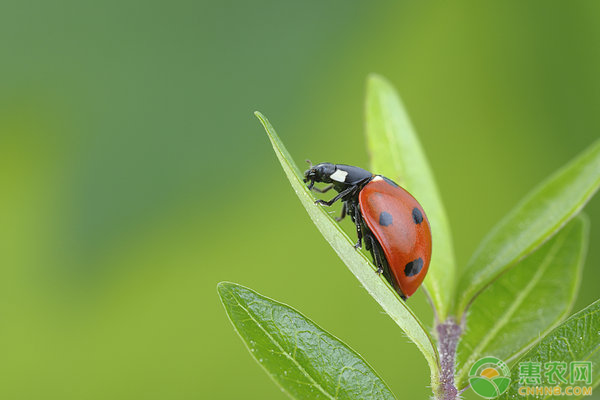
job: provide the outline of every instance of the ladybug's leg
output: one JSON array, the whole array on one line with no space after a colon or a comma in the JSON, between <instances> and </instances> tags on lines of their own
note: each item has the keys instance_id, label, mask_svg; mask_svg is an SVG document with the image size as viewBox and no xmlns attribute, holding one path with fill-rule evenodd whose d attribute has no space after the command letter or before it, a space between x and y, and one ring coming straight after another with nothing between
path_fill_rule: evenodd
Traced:
<instances>
[{"instance_id":1,"label":"ladybug's leg","mask_svg":"<svg viewBox=\"0 0 600 400\"><path fill-rule=\"evenodd\" d=\"M335 218L336 221L339 222L345 218L347 210L346 202L344 202L342 208L341 214L340 216Z\"/></svg>"},{"instance_id":2,"label":"ladybug's leg","mask_svg":"<svg viewBox=\"0 0 600 400\"><path fill-rule=\"evenodd\" d=\"M350 186L341 192L337 194L334 198L329 201L320 200L320 199L315 201L315 204L319 204L329 206L333 205L334 203L343 197L347 195L357 188L355 187L357 186Z\"/></svg>"},{"instance_id":3,"label":"ladybug's leg","mask_svg":"<svg viewBox=\"0 0 600 400\"><path fill-rule=\"evenodd\" d=\"M365 249L370 252L371 252L372 248L372 244L370 239L366 239L368 240L365 240ZM369 235L371 233L367 232L365 233L365 237Z\"/></svg>"},{"instance_id":4,"label":"ladybug's leg","mask_svg":"<svg viewBox=\"0 0 600 400\"><path fill-rule=\"evenodd\" d=\"M370 233L365 236L370 242L371 251L374 261L375 265L378 269L377 270L377 274L381 274L384 272L383 255L380 247L371 233Z\"/></svg>"},{"instance_id":5,"label":"ladybug's leg","mask_svg":"<svg viewBox=\"0 0 600 400\"><path fill-rule=\"evenodd\" d=\"M312 186L310 189L319 193L325 193L327 192L333 188L333 184L331 184L321 189L315 186Z\"/></svg>"},{"instance_id":6,"label":"ladybug's leg","mask_svg":"<svg viewBox=\"0 0 600 400\"><path fill-rule=\"evenodd\" d=\"M354 214L354 218L353 219L355 223L357 231L358 240L354 247L359 250L362 246L363 230L361 224L362 226L362 218L358 204L353 207Z\"/></svg>"},{"instance_id":7,"label":"ladybug's leg","mask_svg":"<svg viewBox=\"0 0 600 400\"><path fill-rule=\"evenodd\" d=\"M380 275L382 274L394 289L405 302L407 297L402 293L402 291L397 284L396 284L386 259L385 254L381 246L371 232L368 232L364 237L370 241L371 249L371 253L373 257L375 266L378 268L376 272Z\"/></svg>"}]
</instances>

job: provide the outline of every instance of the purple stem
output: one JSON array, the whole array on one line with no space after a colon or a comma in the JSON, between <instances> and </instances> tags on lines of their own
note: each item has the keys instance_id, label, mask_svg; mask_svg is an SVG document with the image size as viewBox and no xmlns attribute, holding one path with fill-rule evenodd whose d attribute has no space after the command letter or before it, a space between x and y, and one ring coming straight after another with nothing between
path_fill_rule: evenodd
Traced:
<instances>
[{"instance_id":1,"label":"purple stem","mask_svg":"<svg viewBox=\"0 0 600 400\"><path fill-rule=\"evenodd\" d=\"M439 400L457 400L458 392L454 384L455 363L456 349L462 330L452 318L448 318L445 322L437 325L438 341L438 349L440 357L440 382L441 396Z\"/></svg>"}]
</instances>

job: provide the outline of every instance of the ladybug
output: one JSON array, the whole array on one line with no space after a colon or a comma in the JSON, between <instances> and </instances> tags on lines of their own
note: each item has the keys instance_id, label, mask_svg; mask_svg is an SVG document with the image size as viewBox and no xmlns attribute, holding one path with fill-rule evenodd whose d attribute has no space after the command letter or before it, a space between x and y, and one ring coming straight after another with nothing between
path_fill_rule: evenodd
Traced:
<instances>
[{"instance_id":1,"label":"ladybug","mask_svg":"<svg viewBox=\"0 0 600 400\"><path fill-rule=\"evenodd\" d=\"M316 204L331 206L340 199L343 203L341 216L335 219L339 222L348 214L356 226L358 238L355 248L360 249L364 240L365 247L371 254L378 274L383 274L398 293L405 300L415 292L424 280L431 259L432 245L430 225L423 209L413 196L390 179L355 166L341 164L321 163L313 166L309 160L310 168L304 173L304 182L308 184L309 189L323 194L333 188L339 193L329 201L317 200ZM330 184L321 190L314 185L318 182Z\"/></svg>"}]
</instances>

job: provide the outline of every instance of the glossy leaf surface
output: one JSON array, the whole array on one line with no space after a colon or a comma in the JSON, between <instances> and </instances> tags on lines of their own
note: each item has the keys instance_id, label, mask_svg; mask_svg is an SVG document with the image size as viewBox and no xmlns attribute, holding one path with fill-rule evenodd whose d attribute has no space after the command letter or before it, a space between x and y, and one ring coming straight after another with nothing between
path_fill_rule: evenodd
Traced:
<instances>
[{"instance_id":1,"label":"glossy leaf surface","mask_svg":"<svg viewBox=\"0 0 600 400\"><path fill-rule=\"evenodd\" d=\"M268 298L240 285L223 281L218 286L218 290L229 317L235 328L255 359L281 388L295 399L345 399L352 400L367 399L390 400L395 398L390 390L364 359L337 338L322 329L309 319L291 307Z\"/></svg>"},{"instance_id":2,"label":"glossy leaf surface","mask_svg":"<svg viewBox=\"0 0 600 400\"><path fill-rule=\"evenodd\" d=\"M572 386L596 387L600 381L600 350L600 299L574 315L551 332L536 345L521 357L511 370L511 379L512 383L507 392L499 398L504 400L513 399L542 399L559 398L548 395L534 396L523 396L517 392L522 385L520 381L520 365L528 363L539 363L542 370L542 385L555 386L548 383L549 376L543 374L547 371L547 362L557 362L566 363L567 370L564 376L568 383L563 385L563 389L572 384L570 379L586 375L579 375L582 371L576 366L573 371L578 375L571 375L570 362L592 362L589 384L584 381L573 382ZM555 375L551 374L554 379L558 380ZM579 398L575 396L565 398Z\"/></svg>"},{"instance_id":3,"label":"glossy leaf surface","mask_svg":"<svg viewBox=\"0 0 600 400\"><path fill-rule=\"evenodd\" d=\"M574 219L549 241L495 281L475 300L469 310L465 332L459 343L457 358L459 369L457 373L457 380L459 387L465 387L468 371L472 364L482 357L492 355L508 362L544 335L568 315L575 300L581 277L587 245L588 230L587 221L582 215Z\"/></svg>"}]
</instances>

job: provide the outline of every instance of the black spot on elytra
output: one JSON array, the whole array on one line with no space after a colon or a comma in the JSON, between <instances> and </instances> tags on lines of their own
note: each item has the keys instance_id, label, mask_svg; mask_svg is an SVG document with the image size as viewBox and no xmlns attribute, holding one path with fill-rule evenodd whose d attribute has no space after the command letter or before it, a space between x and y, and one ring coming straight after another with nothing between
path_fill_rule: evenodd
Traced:
<instances>
[{"instance_id":1,"label":"black spot on elytra","mask_svg":"<svg viewBox=\"0 0 600 400\"><path fill-rule=\"evenodd\" d=\"M412 210L412 216L415 223L416 224L420 224L423 220L423 216L420 210L416 207Z\"/></svg>"},{"instance_id":2,"label":"black spot on elytra","mask_svg":"<svg viewBox=\"0 0 600 400\"><path fill-rule=\"evenodd\" d=\"M380 213L379 220L379 224L383 226L388 226L392 224L393 223L393 219L392 215L384 211Z\"/></svg>"},{"instance_id":3,"label":"black spot on elytra","mask_svg":"<svg viewBox=\"0 0 600 400\"><path fill-rule=\"evenodd\" d=\"M407 277L413 276L417 274L421 271L422 268L424 263L422 258L419 258L406 264L405 269L404 267L404 272Z\"/></svg>"},{"instance_id":4,"label":"black spot on elytra","mask_svg":"<svg viewBox=\"0 0 600 400\"><path fill-rule=\"evenodd\" d=\"M382 176L382 177L384 180L386 182L391 185L395 187L399 187L399 185L395 183L395 182L390 179L386 177Z\"/></svg>"}]
</instances>

